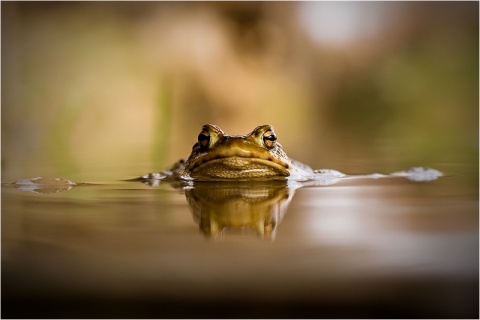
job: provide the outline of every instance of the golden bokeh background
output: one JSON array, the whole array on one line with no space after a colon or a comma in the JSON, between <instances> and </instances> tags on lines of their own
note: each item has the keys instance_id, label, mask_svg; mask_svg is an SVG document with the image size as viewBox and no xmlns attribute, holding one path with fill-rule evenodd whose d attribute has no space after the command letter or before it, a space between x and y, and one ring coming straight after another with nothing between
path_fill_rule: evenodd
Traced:
<instances>
[{"instance_id":1,"label":"golden bokeh background","mask_svg":"<svg viewBox=\"0 0 480 320\"><path fill-rule=\"evenodd\" d=\"M117 2L2 2L2 182L37 176L54 176L83 181L120 179L160 170L179 158L187 157L203 123L215 123L229 134L243 134L262 124L272 124L288 155L315 168L331 168L350 173L399 171L412 166L431 166L444 171L472 176L478 183L479 2Z\"/></svg>"}]
</instances>

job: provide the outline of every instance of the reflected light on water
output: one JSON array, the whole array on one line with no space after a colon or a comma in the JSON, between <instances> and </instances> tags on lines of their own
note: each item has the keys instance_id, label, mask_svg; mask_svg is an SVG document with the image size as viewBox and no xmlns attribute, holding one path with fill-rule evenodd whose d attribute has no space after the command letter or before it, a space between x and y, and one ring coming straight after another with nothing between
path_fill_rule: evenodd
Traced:
<instances>
[{"instance_id":1,"label":"reflected light on water","mask_svg":"<svg viewBox=\"0 0 480 320\"><path fill-rule=\"evenodd\" d=\"M340 188L329 188L324 191L325 195L321 198L316 198L310 197L305 204L314 208L319 206L324 209L315 213L315 217L311 217L305 226L307 234L311 235L311 239L318 242L339 245L351 245L357 243L361 238L365 236L365 230L375 226L375 222L371 219L366 219L365 215L358 210L367 204L376 208L381 208L382 202L380 198L367 200L364 196L364 192L357 187L342 187ZM370 188L377 189L375 186Z\"/></svg>"},{"instance_id":2,"label":"reflected light on water","mask_svg":"<svg viewBox=\"0 0 480 320\"><path fill-rule=\"evenodd\" d=\"M390 267L389 272L397 273L401 272L418 274L463 276L476 272L478 265L474 263L478 248L475 244L478 239L476 228L466 217L475 211L475 202L456 213L455 219L470 232L461 232L452 223L451 203L446 208L439 202L433 209L431 199L413 196L406 198L401 187L369 186L350 186L326 188L320 196L308 195L301 201L309 213L304 220L303 230L310 243L324 247L341 249L356 248L356 252L352 254L351 260L361 273L362 267L368 273L385 272L385 267ZM430 219L430 225L419 227L425 219ZM300 195L305 192L310 194L311 190L301 190Z\"/></svg>"}]
</instances>

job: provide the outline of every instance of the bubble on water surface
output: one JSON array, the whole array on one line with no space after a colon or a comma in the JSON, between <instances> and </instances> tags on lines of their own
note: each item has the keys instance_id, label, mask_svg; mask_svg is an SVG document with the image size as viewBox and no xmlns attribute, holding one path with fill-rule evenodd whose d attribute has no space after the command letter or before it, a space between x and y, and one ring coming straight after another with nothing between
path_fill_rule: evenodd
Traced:
<instances>
[{"instance_id":1,"label":"bubble on water surface","mask_svg":"<svg viewBox=\"0 0 480 320\"><path fill-rule=\"evenodd\" d=\"M393 176L399 176L404 177L410 180L420 182L424 182L431 181L435 180L444 175L443 173L435 169L424 167L414 167L410 169L405 171L397 172L390 174Z\"/></svg>"},{"instance_id":2,"label":"bubble on water surface","mask_svg":"<svg viewBox=\"0 0 480 320\"><path fill-rule=\"evenodd\" d=\"M346 177L347 175L343 173L336 170L330 169L317 169L319 170L314 170L313 181L313 185L319 186L323 186L330 185L337 183L342 178Z\"/></svg>"},{"instance_id":3,"label":"bubble on water surface","mask_svg":"<svg viewBox=\"0 0 480 320\"><path fill-rule=\"evenodd\" d=\"M167 175L162 172L155 172L153 173L149 173L142 176L143 179L152 180L161 180L167 177Z\"/></svg>"},{"instance_id":4,"label":"bubble on water surface","mask_svg":"<svg viewBox=\"0 0 480 320\"><path fill-rule=\"evenodd\" d=\"M51 178L47 177L36 177L34 178L26 179L22 179L15 182L13 184L18 190L31 192L42 193L54 193L71 190L77 184L69 180L55 177Z\"/></svg>"}]
</instances>

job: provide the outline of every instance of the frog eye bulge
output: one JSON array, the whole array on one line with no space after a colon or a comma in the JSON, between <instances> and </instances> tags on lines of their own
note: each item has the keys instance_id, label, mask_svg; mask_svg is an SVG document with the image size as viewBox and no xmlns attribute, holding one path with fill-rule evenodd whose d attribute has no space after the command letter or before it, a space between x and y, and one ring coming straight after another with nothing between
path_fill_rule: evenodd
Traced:
<instances>
[{"instance_id":1,"label":"frog eye bulge","mask_svg":"<svg viewBox=\"0 0 480 320\"><path fill-rule=\"evenodd\" d=\"M210 133L206 131L202 131L198 136L198 142L202 149L203 148L208 148L208 147L210 143Z\"/></svg>"},{"instance_id":2,"label":"frog eye bulge","mask_svg":"<svg viewBox=\"0 0 480 320\"><path fill-rule=\"evenodd\" d=\"M264 143L267 148L272 148L275 146L277 138L275 134L271 131L268 131L264 133L263 138Z\"/></svg>"}]
</instances>

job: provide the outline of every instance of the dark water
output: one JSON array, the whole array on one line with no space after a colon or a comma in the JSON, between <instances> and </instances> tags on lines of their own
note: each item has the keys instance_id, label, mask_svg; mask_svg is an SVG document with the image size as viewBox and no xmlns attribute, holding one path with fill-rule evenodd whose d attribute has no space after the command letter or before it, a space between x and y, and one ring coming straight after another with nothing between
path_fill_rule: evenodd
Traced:
<instances>
[{"instance_id":1,"label":"dark water","mask_svg":"<svg viewBox=\"0 0 480 320\"><path fill-rule=\"evenodd\" d=\"M167 184L151 187L138 182L113 182L109 184L77 186L67 191L46 193L25 192L8 186L2 188L2 317L70 318L101 317L155 318L170 317L287 317L478 318L479 298L479 247L478 188L463 177L452 175L429 182L415 182L400 178L346 180L327 186L291 188L284 183L199 183L182 191Z\"/></svg>"}]
</instances>

